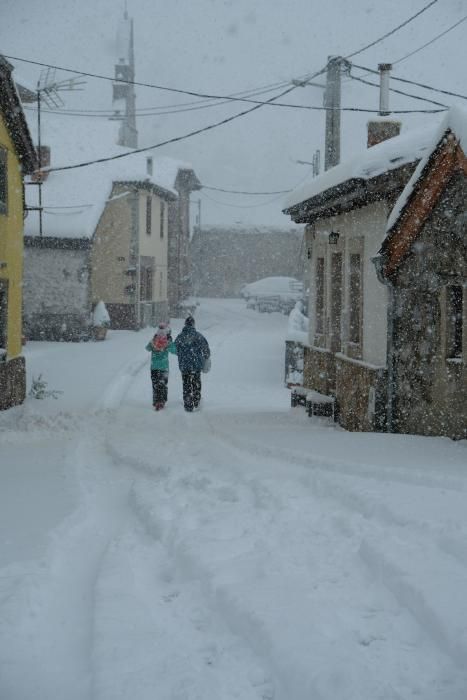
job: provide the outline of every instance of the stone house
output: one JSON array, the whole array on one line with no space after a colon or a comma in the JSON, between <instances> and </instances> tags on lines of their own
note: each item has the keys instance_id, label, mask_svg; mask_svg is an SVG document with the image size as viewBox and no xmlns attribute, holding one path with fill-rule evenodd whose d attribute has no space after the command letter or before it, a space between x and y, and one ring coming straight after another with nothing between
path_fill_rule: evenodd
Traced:
<instances>
[{"instance_id":1,"label":"stone house","mask_svg":"<svg viewBox=\"0 0 467 700\"><path fill-rule=\"evenodd\" d=\"M388 429L398 432L448 436L452 438L467 438L467 161L466 153L467 135L467 111L452 109L443 122L429 151L420 163L396 204L387 225L387 233L375 262L382 282L387 286L389 296L388 319Z\"/></svg>"},{"instance_id":2,"label":"stone house","mask_svg":"<svg viewBox=\"0 0 467 700\"><path fill-rule=\"evenodd\" d=\"M388 216L419 161L426 152L432 136L432 129L386 138L399 131L400 123L376 119L368 124L368 149L357 156L332 168L288 196L285 213L289 214L294 222L306 224L306 255L309 261L310 296L309 301L309 343L304 355L304 383L309 388L336 398L338 420L343 427L350 430L386 430L387 380L387 330L388 288L379 281L372 259L377 255L385 235Z\"/></svg>"},{"instance_id":3,"label":"stone house","mask_svg":"<svg viewBox=\"0 0 467 700\"><path fill-rule=\"evenodd\" d=\"M12 76L12 67L0 54L0 410L22 403L25 397L26 385L26 372L25 361L22 355L22 293L23 271L23 222L25 214L24 201L24 176L33 172L37 166L36 154Z\"/></svg>"},{"instance_id":4,"label":"stone house","mask_svg":"<svg viewBox=\"0 0 467 700\"><path fill-rule=\"evenodd\" d=\"M43 150L42 227L37 212L32 212L26 226L24 309L25 331L29 338L76 339L88 337L92 309L99 300L104 300L111 318L111 327L133 329L156 323L169 316L169 277L181 271L181 265L170 256L171 240L183 237L190 221L185 216L191 186L198 182L190 166L169 158L158 158L136 153L124 158L75 169L48 172L47 168L95 159L97 144L102 153L119 155L128 151L116 145L116 122L108 122L90 127L87 120L82 131L76 127L71 141L67 118L47 114L42 141L51 147ZM37 187L28 192L28 204L37 206ZM176 252L183 246L175 245Z\"/></svg>"}]
</instances>

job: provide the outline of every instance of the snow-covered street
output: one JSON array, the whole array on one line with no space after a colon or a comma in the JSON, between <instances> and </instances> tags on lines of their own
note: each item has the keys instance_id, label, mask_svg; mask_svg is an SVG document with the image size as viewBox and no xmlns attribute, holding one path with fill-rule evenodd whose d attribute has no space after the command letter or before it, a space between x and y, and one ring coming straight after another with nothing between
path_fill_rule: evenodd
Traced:
<instances>
[{"instance_id":1,"label":"snow-covered street","mask_svg":"<svg viewBox=\"0 0 467 700\"><path fill-rule=\"evenodd\" d=\"M176 357L171 358L168 405L161 414L152 412L148 354L144 349L152 331L112 331L103 343L29 343L25 348L29 379L42 373L50 389L64 392L55 399L28 399L24 405L0 415L1 492L0 497L0 700L234 700L464 700L467 696L467 507L467 443L448 439L344 432L326 419L308 418L303 408L290 409L290 392L283 387L284 342L287 318L279 314L257 314L239 300L201 300L196 326L208 339L212 352L212 371L203 377L202 411L185 414Z\"/></svg>"}]
</instances>

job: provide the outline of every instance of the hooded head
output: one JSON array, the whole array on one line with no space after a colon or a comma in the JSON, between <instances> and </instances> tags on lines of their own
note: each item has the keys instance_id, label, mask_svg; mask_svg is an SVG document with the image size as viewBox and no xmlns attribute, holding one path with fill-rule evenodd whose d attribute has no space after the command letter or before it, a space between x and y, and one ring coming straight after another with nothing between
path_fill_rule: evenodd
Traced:
<instances>
[{"instance_id":1,"label":"hooded head","mask_svg":"<svg viewBox=\"0 0 467 700\"><path fill-rule=\"evenodd\" d=\"M161 322L158 326L156 331L155 338L158 336L166 336L170 335L171 331L169 324L164 322Z\"/></svg>"},{"instance_id":2,"label":"hooded head","mask_svg":"<svg viewBox=\"0 0 467 700\"><path fill-rule=\"evenodd\" d=\"M195 325L195 318L194 320L193 316L190 315L186 318L185 322L185 326L188 327L194 327Z\"/></svg>"}]
</instances>

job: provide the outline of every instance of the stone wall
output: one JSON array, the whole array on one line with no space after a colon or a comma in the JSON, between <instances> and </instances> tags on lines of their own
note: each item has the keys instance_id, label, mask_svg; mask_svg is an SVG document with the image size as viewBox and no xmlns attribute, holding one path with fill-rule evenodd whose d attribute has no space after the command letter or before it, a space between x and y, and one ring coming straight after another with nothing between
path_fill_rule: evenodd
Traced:
<instances>
[{"instance_id":1,"label":"stone wall","mask_svg":"<svg viewBox=\"0 0 467 700\"><path fill-rule=\"evenodd\" d=\"M334 354L329 351L313 347L305 347L304 352L304 386L326 395L333 395L336 382L336 366Z\"/></svg>"},{"instance_id":2,"label":"stone wall","mask_svg":"<svg viewBox=\"0 0 467 700\"><path fill-rule=\"evenodd\" d=\"M336 356L336 398L339 424L348 431L384 431L386 424L386 399L387 371L383 368L372 367L361 362L344 358L343 356Z\"/></svg>"},{"instance_id":3,"label":"stone wall","mask_svg":"<svg viewBox=\"0 0 467 700\"><path fill-rule=\"evenodd\" d=\"M26 377L25 360L23 356L20 356L6 361L0 359L0 410L4 410L20 404L24 401L26 392Z\"/></svg>"},{"instance_id":4,"label":"stone wall","mask_svg":"<svg viewBox=\"0 0 467 700\"><path fill-rule=\"evenodd\" d=\"M458 176L452 180L423 229L412 252L402 264L394 280L394 317L393 350L394 380L394 430L405 433L432 435L444 435L454 438L467 438L467 229L464 212L467 195L466 177ZM452 285L463 287L463 346L462 357L449 358L447 336L448 317L447 288Z\"/></svg>"}]
</instances>

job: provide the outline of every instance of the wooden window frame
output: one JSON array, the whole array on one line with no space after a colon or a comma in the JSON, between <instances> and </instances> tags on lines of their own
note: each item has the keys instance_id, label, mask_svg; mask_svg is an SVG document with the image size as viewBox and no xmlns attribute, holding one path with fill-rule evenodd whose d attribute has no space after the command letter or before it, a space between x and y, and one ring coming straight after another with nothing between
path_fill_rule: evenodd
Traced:
<instances>
[{"instance_id":1,"label":"wooden window frame","mask_svg":"<svg viewBox=\"0 0 467 700\"><path fill-rule=\"evenodd\" d=\"M362 346L363 322L363 257L361 251L351 251L349 254L349 270L348 293L348 344L351 348L360 350Z\"/></svg>"},{"instance_id":2,"label":"wooden window frame","mask_svg":"<svg viewBox=\"0 0 467 700\"><path fill-rule=\"evenodd\" d=\"M160 239L164 239L165 221L165 202L161 200L160 203Z\"/></svg>"},{"instance_id":3,"label":"wooden window frame","mask_svg":"<svg viewBox=\"0 0 467 700\"><path fill-rule=\"evenodd\" d=\"M316 259L315 274L315 336L324 336L325 332L325 276L326 260L324 256L318 256Z\"/></svg>"},{"instance_id":4,"label":"wooden window frame","mask_svg":"<svg viewBox=\"0 0 467 700\"><path fill-rule=\"evenodd\" d=\"M0 279L0 347L7 351L8 335L8 292L9 292L7 280Z\"/></svg>"},{"instance_id":5,"label":"wooden window frame","mask_svg":"<svg viewBox=\"0 0 467 700\"><path fill-rule=\"evenodd\" d=\"M146 197L146 233L149 237L152 233L152 198L149 194Z\"/></svg>"},{"instance_id":6,"label":"wooden window frame","mask_svg":"<svg viewBox=\"0 0 467 700\"><path fill-rule=\"evenodd\" d=\"M0 214L7 215L8 213L8 150L4 146L0 145Z\"/></svg>"},{"instance_id":7,"label":"wooden window frame","mask_svg":"<svg viewBox=\"0 0 467 700\"><path fill-rule=\"evenodd\" d=\"M462 359L465 340L463 336L464 295L464 287L459 283L458 285L450 285L446 287L446 359Z\"/></svg>"}]
</instances>

